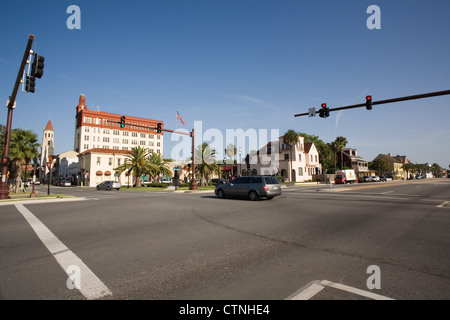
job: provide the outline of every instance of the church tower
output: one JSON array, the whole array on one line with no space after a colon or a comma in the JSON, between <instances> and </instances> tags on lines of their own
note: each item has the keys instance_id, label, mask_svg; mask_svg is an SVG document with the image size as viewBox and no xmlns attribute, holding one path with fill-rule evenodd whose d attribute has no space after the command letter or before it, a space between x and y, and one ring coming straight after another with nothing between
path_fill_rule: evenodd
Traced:
<instances>
[{"instance_id":1,"label":"church tower","mask_svg":"<svg viewBox=\"0 0 450 320\"><path fill-rule=\"evenodd\" d=\"M43 138L41 148L41 173L42 171L41 179L45 179L44 178L48 172L48 170L46 166L44 166L48 160L48 156L50 155L54 155L54 130L52 125L51 120L49 120L45 128L44 127Z\"/></svg>"}]
</instances>

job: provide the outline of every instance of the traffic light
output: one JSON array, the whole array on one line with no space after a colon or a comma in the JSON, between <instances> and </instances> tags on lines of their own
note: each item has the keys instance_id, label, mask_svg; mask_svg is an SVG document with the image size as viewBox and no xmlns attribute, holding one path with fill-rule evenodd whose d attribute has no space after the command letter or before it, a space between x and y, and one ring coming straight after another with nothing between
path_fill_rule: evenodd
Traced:
<instances>
[{"instance_id":1,"label":"traffic light","mask_svg":"<svg viewBox=\"0 0 450 320\"><path fill-rule=\"evenodd\" d=\"M326 103L322 103L321 105L321 109L319 111L319 116L325 118L329 116L329 108L327 108Z\"/></svg>"},{"instance_id":2,"label":"traffic light","mask_svg":"<svg viewBox=\"0 0 450 320\"><path fill-rule=\"evenodd\" d=\"M35 91L35 77L31 75L26 75L25 91L28 92L34 93Z\"/></svg>"},{"instance_id":3,"label":"traffic light","mask_svg":"<svg viewBox=\"0 0 450 320\"><path fill-rule=\"evenodd\" d=\"M2 156L1 162L1 166L9 166L10 160L9 158L4 156L3 158Z\"/></svg>"},{"instance_id":4,"label":"traffic light","mask_svg":"<svg viewBox=\"0 0 450 320\"><path fill-rule=\"evenodd\" d=\"M156 128L157 133L161 133L162 131L162 124L161 123L157 123L157 130Z\"/></svg>"},{"instance_id":5,"label":"traffic light","mask_svg":"<svg viewBox=\"0 0 450 320\"><path fill-rule=\"evenodd\" d=\"M366 109L368 110L372 110L372 97L371 95L367 95L366 98Z\"/></svg>"},{"instance_id":6,"label":"traffic light","mask_svg":"<svg viewBox=\"0 0 450 320\"><path fill-rule=\"evenodd\" d=\"M43 75L44 63L45 58L35 53L34 56L34 58L31 69L31 75L40 79L42 76Z\"/></svg>"},{"instance_id":7,"label":"traffic light","mask_svg":"<svg viewBox=\"0 0 450 320\"><path fill-rule=\"evenodd\" d=\"M125 116L121 116L120 123L120 128L124 128L125 126L125 122L126 118Z\"/></svg>"}]
</instances>

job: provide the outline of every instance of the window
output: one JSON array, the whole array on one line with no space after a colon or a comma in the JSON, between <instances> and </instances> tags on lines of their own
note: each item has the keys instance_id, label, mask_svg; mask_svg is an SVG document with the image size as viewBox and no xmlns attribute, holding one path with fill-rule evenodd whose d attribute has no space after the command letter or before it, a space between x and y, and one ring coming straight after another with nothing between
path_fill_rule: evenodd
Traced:
<instances>
[{"instance_id":1,"label":"window","mask_svg":"<svg viewBox=\"0 0 450 320\"><path fill-rule=\"evenodd\" d=\"M137 143L138 145L137 140L131 140L131 144L133 145L137 145Z\"/></svg>"},{"instance_id":2,"label":"window","mask_svg":"<svg viewBox=\"0 0 450 320\"><path fill-rule=\"evenodd\" d=\"M142 138L146 138L146 133L140 133L140 137Z\"/></svg>"},{"instance_id":3,"label":"window","mask_svg":"<svg viewBox=\"0 0 450 320\"><path fill-rule=\"evenodd\" d=\"M119 143L120 141L120 139L118 138L113 138L113 143Z\"/></svg>"},{"instance_id":4,"label":"window","mask_svg":"<svg viewBox=\"0 0 450 320\"><path fill-rule=\"evenodd\" d=\"M84 138L85 141L89 141L89 135L85 135Z\"/></svg>"},{"instance_id":5,"label":"window","mask_svg":"<svg viewBox=\"0 0 450 320\"><path fill-rule=\"evenodd\" d=\"M124 144L128 144L128 139L123 139L122 142Z\"/></svg>"},{"instance_id":6,"label":"window","mask_svg":"<svg viewBox=\"0 0 450 320\"><path fill-rule=\"evenodd\" d=\"M129 136L129 132L125 131L123 132L123 136Z\"/></svg>"},{"instance_id":7,"label":"window","mask_svg":"<svg viewBox=\"0 0 450 320\"><path fill-rule=\"evenodd\" d=\"M88 144L84 144L84 149L89 149L89 145Z\"/></svg>"},{"instance_id":8,"label":"window","mask_svg":"<svg viewBox=\"0 0 450 320\"><path fill-rule=\"evenodd\" d=\"M298 154L299 160L300 161L302 161L301 153Z\"/></svg>"},{"instance_id":9,"label":"window","mask_svg":"<svg viewBox=\"0 0 450 320\"><path fill-rule=\"evenodd\" d=\"M311 155L311 162L313 162L313 155Z\"/></svg>"},{"instance_id":10,"label":"window","mask_svg":"<svg viewBox=\"0 0 450 320\"><path fill-rule=\"evenodd\" d=\"M112 164L113 157L112 159L111 156L108 160L108 165L111 166Z\"/></svg>"},{"instance_id":11,"label":"window","mask_svg":"<svg viewBox=\"0 0 450 320\"><path fill-rule=\"evenodd\" d=\"M138 136L137 132L132 132L132 137L137 137Z\"/></svg>"},{"instance_id":12,"label":"window","mask_svg":"<svg viewBox=\"0 0 450 320\"><path fill-rule=\"evenodd\" d=\"M117 160L117 166L120 166L121 164L121 160L119 157Z\"/></svg>"},{"instance_id":13,"label":"window","mask_svg":"<svg viewBox=\"0 0 450 320\"><path fill-rule=\"evenodd\" d=\"M289 154L287 153L285 154L284 155L284 160L289 160Z\"/></svg>"},{"instance_id":14,"label":"window","mask_svg":"<svg viewBox=\"0 0 450 320\"><path fill-rule=\"evenodd\" d=\"M139 143L141 146L145 146L146 145L146 141L139 141Z\"/></svg>"},{"instance_id":15,"label":"window","mask_svg":"<svg viewBox=\"0 0 450 320\"><path fill-rule=\"evenodd\" d=\"M99 165L101 164L101 159L102 158L98 157L97 158L96 164Z\"/></svg>"},{"instance_id":16,"label":"window","mask_svg":"<svg viewBox=\"0 0 450 320\"><path fill-rule=\"evenodd\" d=\"M160 142L157 142L157 147L160 147Z\"/></svg>"},{"instance_id":17,"label":"window","mask_svg":"<svg viewBox=\"0 0 450 320\"><path fill-rule=\"evenodd\" d=\"M149 141L149 146L154 146L154 142L153 141Z\"/></svg>"},{"instance_id":18,"label":"window","mask_svg":"<svg viewBox=\"0 0 450 320\"><path fill-rule=\"evenodd\" d=\"M301 167L298 168L299 176L302 176L303 174L303 168Z\"/></svg>"},{"instance_id":19,"label":"window","mask_svg":"<svg viewBox=\"0 0 450 320\"><path fill-rule=\"evenodd\" d=\"M106 134L110 134L110 129L103 129L103 133Z\"/></svg>"},{"instance_id":20,"label":"window","mask_svg":"<svg viewBox=\"0 0 450 320\"><path fill-rule=\"evenodd\" d=\"M149 134L149 138L152 139L154 139L154 134Z\"/></svg>"},{"instance_id":21,"label":"window","mask_svg":"<svg viewBox=\"0 0 450 320\"><path fill-rule=\"evenodd\" d=\"M103 137L103 142L109 142L109 140L110 142L109 137Z\"/></svg>"},{"instance_id":22,"label":"window","mask_svg":"<svg viewBox=\"0 0 450 320\"><path fill-rule=\"evenodd\" d=\"M90 127L84 127L85 130L83 131L88 132L90 131Z\"/></svg>"},{"instance_id":23,"label":"window","mask_svg":"<svg viewBox=\"0 0 450 320\"><path fill-rule=\"evenodd\" d=\"M120 131L118 130L113 130L113 135L119 135L120 133Z\"/></svg>"},{"instance_id":24,"label":"window","mask_svg":"<svg viewBox=\"0 0 450 320\"><path fill-rule=\"evenodd\" d=\"M318 157L319 156L315 155L315 160L316 164L318 161Z\"/></svg>"}]
</instances>

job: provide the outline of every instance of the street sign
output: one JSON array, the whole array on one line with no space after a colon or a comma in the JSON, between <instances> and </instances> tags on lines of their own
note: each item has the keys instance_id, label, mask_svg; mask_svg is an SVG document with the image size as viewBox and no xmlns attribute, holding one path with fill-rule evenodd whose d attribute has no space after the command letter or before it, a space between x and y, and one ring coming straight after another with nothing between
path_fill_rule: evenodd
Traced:
<instances>
[{"instance_id":1,"label":"street sign","mask_svg":"<svg viewBox=\"0 0 450 320\"><path fill-rule=\"evenodd\" d=\"M181 169L177 167L174 167L173 170L176 170L174 171L179 170Z\"/></svg>"},{"instance_id":2,"label":"street sign","mask_svg":"<svg viewBox=\"0 0 450 320\"><path fill-rule=\"evenodd\" d=\"M309 108L308 111L309 117L314 117L316 116L316 112L315 108Z\"/></svg>"}]
</instances>

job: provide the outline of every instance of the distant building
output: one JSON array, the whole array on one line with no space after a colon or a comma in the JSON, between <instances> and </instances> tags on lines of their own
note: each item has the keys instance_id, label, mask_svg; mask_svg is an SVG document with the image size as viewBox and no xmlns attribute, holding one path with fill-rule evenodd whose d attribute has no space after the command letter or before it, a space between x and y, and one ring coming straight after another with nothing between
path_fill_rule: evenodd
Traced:
<instances>
[{"instance_id":1,"label":"distant building","mask_svg":"<svg viewBox=\"0 0 450 320\"><path fill-rule=\"evenodd\" d=\"M76 182L78 177L77 176L79 170L78 167L78 153L72 150L67 151L58 155L59 170L58 174L60 179L69 180L72 182Z\"/></svg>"},{"instance_id":2,"label":"distant building","mask_svg":"<svg viewBox=\"0 0 450 320\"><path fill-rule=\"evenodd\" d=\"M318 151L313 142L307 143L304 142L304 137L300 136L298 142L292 148L292 169L290 159L291 155L289 146L283 143L283 136L281 136L277 142L270 142L250 157L249 165L242 169L241 175L275 175L280 176L283 181L302 182L312 180L316 172L321 173L321 169Z\"/></svg>"},{"instance_id":3,"label":"distant building","mask_svg":"<svg viewBox=\"0 0 450 320\"><path fill-rule=\"evenodd\" d=\"M349 168L354 169L358 177L361 177L368 174L369 172L368 161L366 161L361 157L358 154L357 149L345 148L343 150L343 163L342 167L345 167ZM340 157L338 157L339 159L340 161Z\"/></svg>"},{"instance_id":4,"label":"distant building","mask_svg":"<svg viewBox=\"0 0 450 320\"><path fill-rule=\"evenodd\" d=\"M76 121L75 126L74 149L78 154L79 171L78 173L84 186L95 186L105 180L117 180L123 184L128 184L128 177L125 176L125 172L120 176L112 169L123 163L125 156L130 153L133 148L139 146L147 149L151 152L162 154L163 148L163 132L157 134L155 129L158 123L162 123L161 127L164 127L164 122L159 120L148 119L130 116L125 113L125 128L120 128L120 120L122 115L92 110L87 109L85 95L81 94L79 99L79 103L76 108Z\"/></svg>"},{"instance_id":5,"label":"distant building","mask_svg":"<svg viewBox=\"0 0 450 320\"><path fill-rule=\"evenodd\" d=\"M51 120L49 120L43 132L43 138L41 146L41 155L40 159L41 169L40 178L41 182L47 181L47 175L49 171L46 165L49 160L50 156L54 156L54 131Z\"/></svg>"},{"instance_id":6,"label":"distant building","mask_svg":"<svg viewBox=\"0 0 450 320\"><path fill-rule=\"evenodd\" d=\"M380 154L376 157L375 157L373 161L377 159L381 159L385 160L388 164L388 168L383 172L379 174L384 174L388 177L396 179L400 179L405 178L406 172L404 172L403 167L402 157L398 156L396 157L392 157L391 153L387 153L389 154ZM405 161L407 161L406 156L403 156ZM396 158L399 157L401 158Z\"/></svg>"}]
</instances>

